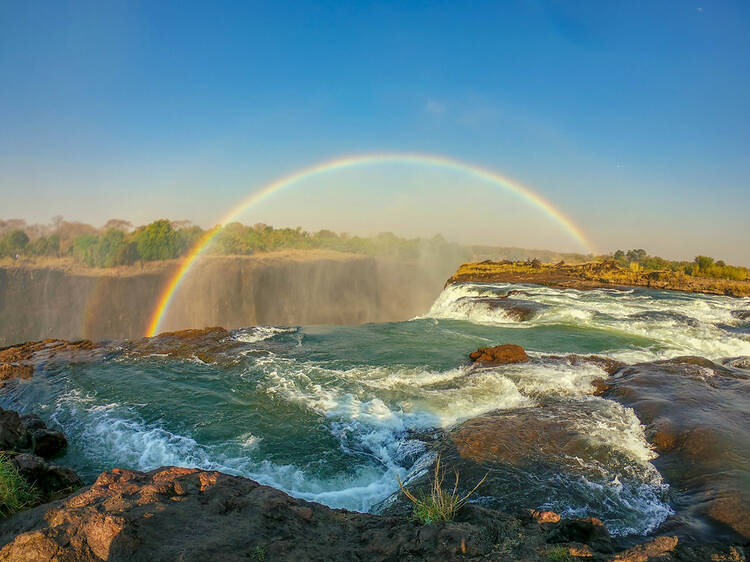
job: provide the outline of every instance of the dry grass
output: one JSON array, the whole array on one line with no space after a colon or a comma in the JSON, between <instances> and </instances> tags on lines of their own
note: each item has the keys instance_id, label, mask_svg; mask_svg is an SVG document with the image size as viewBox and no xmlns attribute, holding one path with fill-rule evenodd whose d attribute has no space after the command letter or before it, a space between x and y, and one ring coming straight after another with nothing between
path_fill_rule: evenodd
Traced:
<instances>
[{"instance_id":1,"label":"dry grass","mask_svg":"<svg viewBox=\"0 0 750 562\"><path fill-rule=\"evenodd\" d=\"M415 519L423 524L427 524L439 521L451 521L488 476L487 474L466 494L462 496L458 494L459 480L459 472L454 467L455 479L453 490L449 492L442 488L445 477L445 468L441 466L441 459L439 454L435 466L434 476L431 482L429 494L422 494L416 495L406 488L398 477L400 489L413 504L413 515Z\"/></svg>"}]
</instances>

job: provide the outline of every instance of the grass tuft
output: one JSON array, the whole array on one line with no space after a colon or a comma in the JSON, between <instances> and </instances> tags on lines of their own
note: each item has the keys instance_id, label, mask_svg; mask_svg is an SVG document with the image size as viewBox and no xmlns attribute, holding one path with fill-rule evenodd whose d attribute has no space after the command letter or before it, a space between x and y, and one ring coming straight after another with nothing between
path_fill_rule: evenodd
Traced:
<instances>
[{"instance_id":1,"label":"grass tuft","mask_svg":"<svg viewBox=\"0 0 750 562\"><path fill-rule=\"evenodd\" d=\"M5 452L0 452L0 517L6 517L12 514L32 506L38 499L38 493L19 473Z\"/></svg>"},{"instance_id":2,"label":"grass tuft","mask_svg":"<svg viewBox=\"0 0 750 562\"><path fill-rule=\"evenodd\" d=\"M428 524L440 521L452 521L471 496L487 478L488 473L466 494L462 496L458 494L459 480L459 472L454 468L455 480L453 491L449 492L442 488L445 477L445 469L441 465L441 459L439 454L436 460L434 476L432 480L429 494L414 494L404 486L399 476L398 481L401 491L413 504L413 518L423 524Z\"/></svg>"}]
</instances>

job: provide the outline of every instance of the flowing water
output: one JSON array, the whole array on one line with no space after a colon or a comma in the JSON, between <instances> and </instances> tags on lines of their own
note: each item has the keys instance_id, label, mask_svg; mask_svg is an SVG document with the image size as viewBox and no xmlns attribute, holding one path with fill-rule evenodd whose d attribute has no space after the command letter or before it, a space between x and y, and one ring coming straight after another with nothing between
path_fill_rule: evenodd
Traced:
<instances>
[{"instance_id":1,"label":"flowing water","mask_svg":"<svg viewBox=\"0 0 750 562\"><path fill-rule=\"evenodd\" d=\"M253 327L231 333L239 345L227 361L205 363L196 357L177 359L161 354L145 356L118 351L116 344L104 360L81 364L46 364L31 379L8 385L0 400L2 407L35 412L61 426L70 440L68 452L59 462L73 467L89 482L100 472L116 466L145 470L164 465L193 466L247 476L296 496L333 506L368 511L398 490L397 477L408 478L428 466L434 454L421 438L432 430L449 428L486 412L540 408L539 413L578 429L594 452L589 460L571 456L557 460L570 471L508 472L509 495L477 500L505 503L524 489L526 500L570 514L599 516L615 535L644 534L653 530L673 513L669 487L652 463L656 457L633 410L616 402L592 395L591 381L606 376L597 366L544 360L547 354L600 354L631 363L695 354L713 360L750 355L750 322L740 311L750 309L750 300L643 290L558 290L531 285L464 284L447 287L424 316L401 323L292 328ZM531 363L472 371L466 355L477 348L501 343L521 344L533 359Z\"/></svg>"}]
</instances>

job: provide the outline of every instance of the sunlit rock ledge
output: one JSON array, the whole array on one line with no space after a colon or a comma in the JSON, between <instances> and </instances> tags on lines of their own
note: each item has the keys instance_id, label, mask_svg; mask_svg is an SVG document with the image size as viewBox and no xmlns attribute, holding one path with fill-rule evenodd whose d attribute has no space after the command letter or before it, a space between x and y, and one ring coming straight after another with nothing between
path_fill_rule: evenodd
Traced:
<instances>
[{"instance_id":1,"label":"sunlit rock ledge","mask_svg":"<svg viewBox=\"0 0 750 562\"><path fill-rule=\"evenodd\" d=\"M589 289L623 287L641 287L664 290L674 290L687 292L744 297L750 296L750 281L740 281L687 275L681 272L665 271L635 271L621 267L613 262L592 262L576 265L562 263L554 264L543 264L536 262L483 261L479 262L462 264L448 280L445 285L468 282L495 283L501 282L514 283L530 283L560 288Z\"/></svg>"}]
</instances>

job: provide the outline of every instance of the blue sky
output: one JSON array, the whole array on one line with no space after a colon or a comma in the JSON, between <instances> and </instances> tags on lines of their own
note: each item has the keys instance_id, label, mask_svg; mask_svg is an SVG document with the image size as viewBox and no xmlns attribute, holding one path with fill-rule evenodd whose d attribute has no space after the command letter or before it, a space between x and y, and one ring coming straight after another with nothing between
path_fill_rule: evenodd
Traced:
<instances>
[{"instance_id":1,"label":"blue sky","mask_svg":"<svg viewBox=\"0 0 750 562\"><path fill-rule=\"evenodd\" d=\"M370 151L409 151L446 155L499 171L538 191L581 226L601 251L638 246L670 257L689 258L703 252L750 266L750 3L700 2L227 2L3 2L0 14L0 217L46 222L54 215L100 224L114 216L142 223L164 216L210 225L255 189L283 174L336 156ZM491 216L479 228L468 218L437 223L407 214L385 222L359 209L361 230L387 227L412 234L442 232L467 242L514 243L575 250L574 242L544 231L544 224L521 213L502 213L502 222L517 234L500 229L493 240ZM376 200L385 176L403 193L419 193L421 206L455 208L460 193L468 206L503 207L505 194L487 195L480 186L447 184L428 194L410 172L401 181L392 173L363 171L357 187ZM351 220L341 222L337 195L358 178L331 176L322 184L301 187L326 193L325 205L308 217L303 212L283 213L296 205L292 190L247 218L276 224L305 219L307 229L324 224L351 230Z\"/></svg>"}]
</instances>

